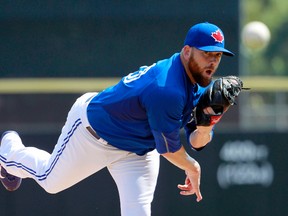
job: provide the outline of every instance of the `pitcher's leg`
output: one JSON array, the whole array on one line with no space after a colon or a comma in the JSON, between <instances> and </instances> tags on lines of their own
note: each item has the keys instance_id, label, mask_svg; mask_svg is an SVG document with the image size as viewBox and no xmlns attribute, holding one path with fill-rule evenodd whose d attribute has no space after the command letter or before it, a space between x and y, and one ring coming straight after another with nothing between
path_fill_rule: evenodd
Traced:
<instances>
[{"instance_id":1,"label":"pitcher's leg","mask_svg":"<svg viewBox=\"0 0 288 216\"><path fill-rule=\"evenodd\" d=\"M7 131L2 135L0 152L0 156L1 166L5 168L10 174L23 178L31 177L35 172L29 169L29 167L38 167L35 165L31 165L34 163L42 164L46 164L50 158L50 154L48 152L32 147L25 147L23 144L21 139L18 134L14 131ZM23 165L24 160L27 166Z\"/></svg>"},{"instance_id":2,"label":"pitcher's leg","mask_svg":"<svg viewBox=\"0 0 288 216\"><path fill-rule=\"evenodd\" d=\"M25 147L17 133L8 133L3 138L0 150L1 165L11 174L23 178L32 178L49 193L56 193L65 189L73 185L106 166L107 161L106 158L105 146L101 143L97 142L81 124L77 125L77 122L66 133L66 129L62 131L62 133L51 155L47 152L33 147Z\"/></svg>"},{"instance_id":3,"label":"pitcher's leg","mask_svg":"<svg viewBox=\"0 0 288 216\"><path fill-rule=\"evenodd\" d=\"M156 151L152 151L143 156L139 156L131 153L130 155L122 160L118 161L108 168L117 185L119 193L121 206L121 216L151 216L151 203L153 199L155 189L159 170L159 155Z\"/></svg>"},{"instance_id":4,"label":"pitcher's leg","mask_svg":"<svg viewBox=\"0 0 288 216\"><path fill-rule=\"evenodd\" d=\"M10 133L4 136L0 150L1 165L10 173L19 177L25 178L29 177L35 179L48 193L56 193L65 189L73 185L106 166L107 161L105 159L105 149L101 145L87 130L83 125L82 119L80 117L84 109L83 103L84 104L90 94L85 94L76 101L69 113L64 127L56 145L51 155L49 153L36 148L28 147L24 146L19 136L14 133Z\"/></svg>"},{"instance_id":5,"label":"pitcher's leg","mask_svg":"<svg viewBox=\"0 0 288 216\"><path fill-rule=\"evenodd\" d=\"M105 160L106 156L105 147L104 145L93 138L86 129L81 123L76 129L71 129L67 134L63 131L53 152L49 160L48 166L46 166L46 170L44 174L39 179L38 177L39 184L48 189L50 193L56 193L65 189L77 183L98 171L106 166L107 161Z\"/></svg>"}]
</instances>

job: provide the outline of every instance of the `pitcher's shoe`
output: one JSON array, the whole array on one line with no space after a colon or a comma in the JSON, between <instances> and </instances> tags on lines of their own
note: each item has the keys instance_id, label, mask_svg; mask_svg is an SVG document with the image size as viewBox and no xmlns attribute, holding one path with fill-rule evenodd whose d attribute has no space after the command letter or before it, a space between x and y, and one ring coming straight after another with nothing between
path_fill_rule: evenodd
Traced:
<instances>
[{"instance_id":1,"label":"pitcher's shoe","mask_svg":"<svg viewBox=\"0 0 288 216\"><path fill-rule=\"evenodd\" d=\"M17 190L20 186L22 181L22 178L20 178L8 173L0 164L0 180L4 187L9 191L13 191ZM18 136L18 133L14 131L7 131L3 133L1 139L1 144L2 142L3 137L9 133L16 133Z\"/></svg>"},{"instance_id":2,"label":"pitcher's shoe","mask_svg":"<svg viewBox=\"0 0 288 216\"><path fill-rule=\"evenodd\" d=\"M4 187L9 191L13 191L17 190L20 186L22 181L22 178L20 178L8 173L2 166L1 169L0 180Z\"/></svg>"}]
</instances>

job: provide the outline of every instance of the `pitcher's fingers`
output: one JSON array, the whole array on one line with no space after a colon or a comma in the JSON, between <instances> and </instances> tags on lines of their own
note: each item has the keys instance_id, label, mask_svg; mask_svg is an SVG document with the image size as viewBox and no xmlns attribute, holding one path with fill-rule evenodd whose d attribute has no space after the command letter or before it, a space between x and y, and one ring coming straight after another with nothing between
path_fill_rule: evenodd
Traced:
<instances>
[{"instance_id":1,"label":"pitcher's fingers","mask_svg":"<svg viewBox=\"0 0 288 216\"><path fill-rule=\"evenodd\" d=\"M182 190L191 190L191 186L189 185L185 185L187 184L183 185L178 184L177 187Z\"/></svg>"},{"instance_id":2,"label":"pitcher's fingers","mask_svg":"<svg viewBox=\"0 0 288 216\"><path fill-rule=\"evenodd\" d=\"M195 193L197 198L196 201L199 202L203 199L202 195L200 191L196 191L196 193Z\"/></svg>"}]
</instances>

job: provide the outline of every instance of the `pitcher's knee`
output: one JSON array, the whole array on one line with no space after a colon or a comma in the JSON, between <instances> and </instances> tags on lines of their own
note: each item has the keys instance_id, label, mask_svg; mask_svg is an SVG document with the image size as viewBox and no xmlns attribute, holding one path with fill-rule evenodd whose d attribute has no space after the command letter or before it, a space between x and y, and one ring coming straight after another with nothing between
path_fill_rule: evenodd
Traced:
<instances>
[{"instance_id":1,"label":"pitcher's knee","mask_svg":"<svg viewBox=\"0 0 288 216\"><path fill-rule=\"evenodd\" d=\"M56 194L64 190L63 188L59 187L60 186L56 184L58 183L50 184L52 183L48 183L42 184L40 182L40 185L47 193L52 194Z\"/></svg>"},{"instance_id":2,"label":"pitcher's knee","mask_svg":"<svg viewBox=\"0 0 288 216\"><path fill-rule=\"evenodd\" d=\"M49 188L44 188L45 191L50 194L56 194L60 192L62 191L60 190L56 190L52 188L53 189Z\"/></svg>"}]
</instances>

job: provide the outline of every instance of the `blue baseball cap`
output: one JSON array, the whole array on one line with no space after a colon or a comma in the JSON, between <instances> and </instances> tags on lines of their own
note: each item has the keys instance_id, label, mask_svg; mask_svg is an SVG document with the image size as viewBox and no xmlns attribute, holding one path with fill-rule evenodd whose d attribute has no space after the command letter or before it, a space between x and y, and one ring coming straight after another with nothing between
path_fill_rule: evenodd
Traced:
<instances>
[{"instance_id":1,"label":"blue baseball cap","mask_svg":"<svg viewBox=\"0 0 288 216\"><path fill-rule=\"evenodd\" d=\"M191 47L194 47L200 50L210 52L223 52L224 55L230 56L234 56L234 53L224 48L225 43L224 36L224 35L221 29L215 25L207 22L203 23L200 23L195 25L190 28L186 36L185 40L184 45L187 45Z\"/></svg>"}]
</instances>

